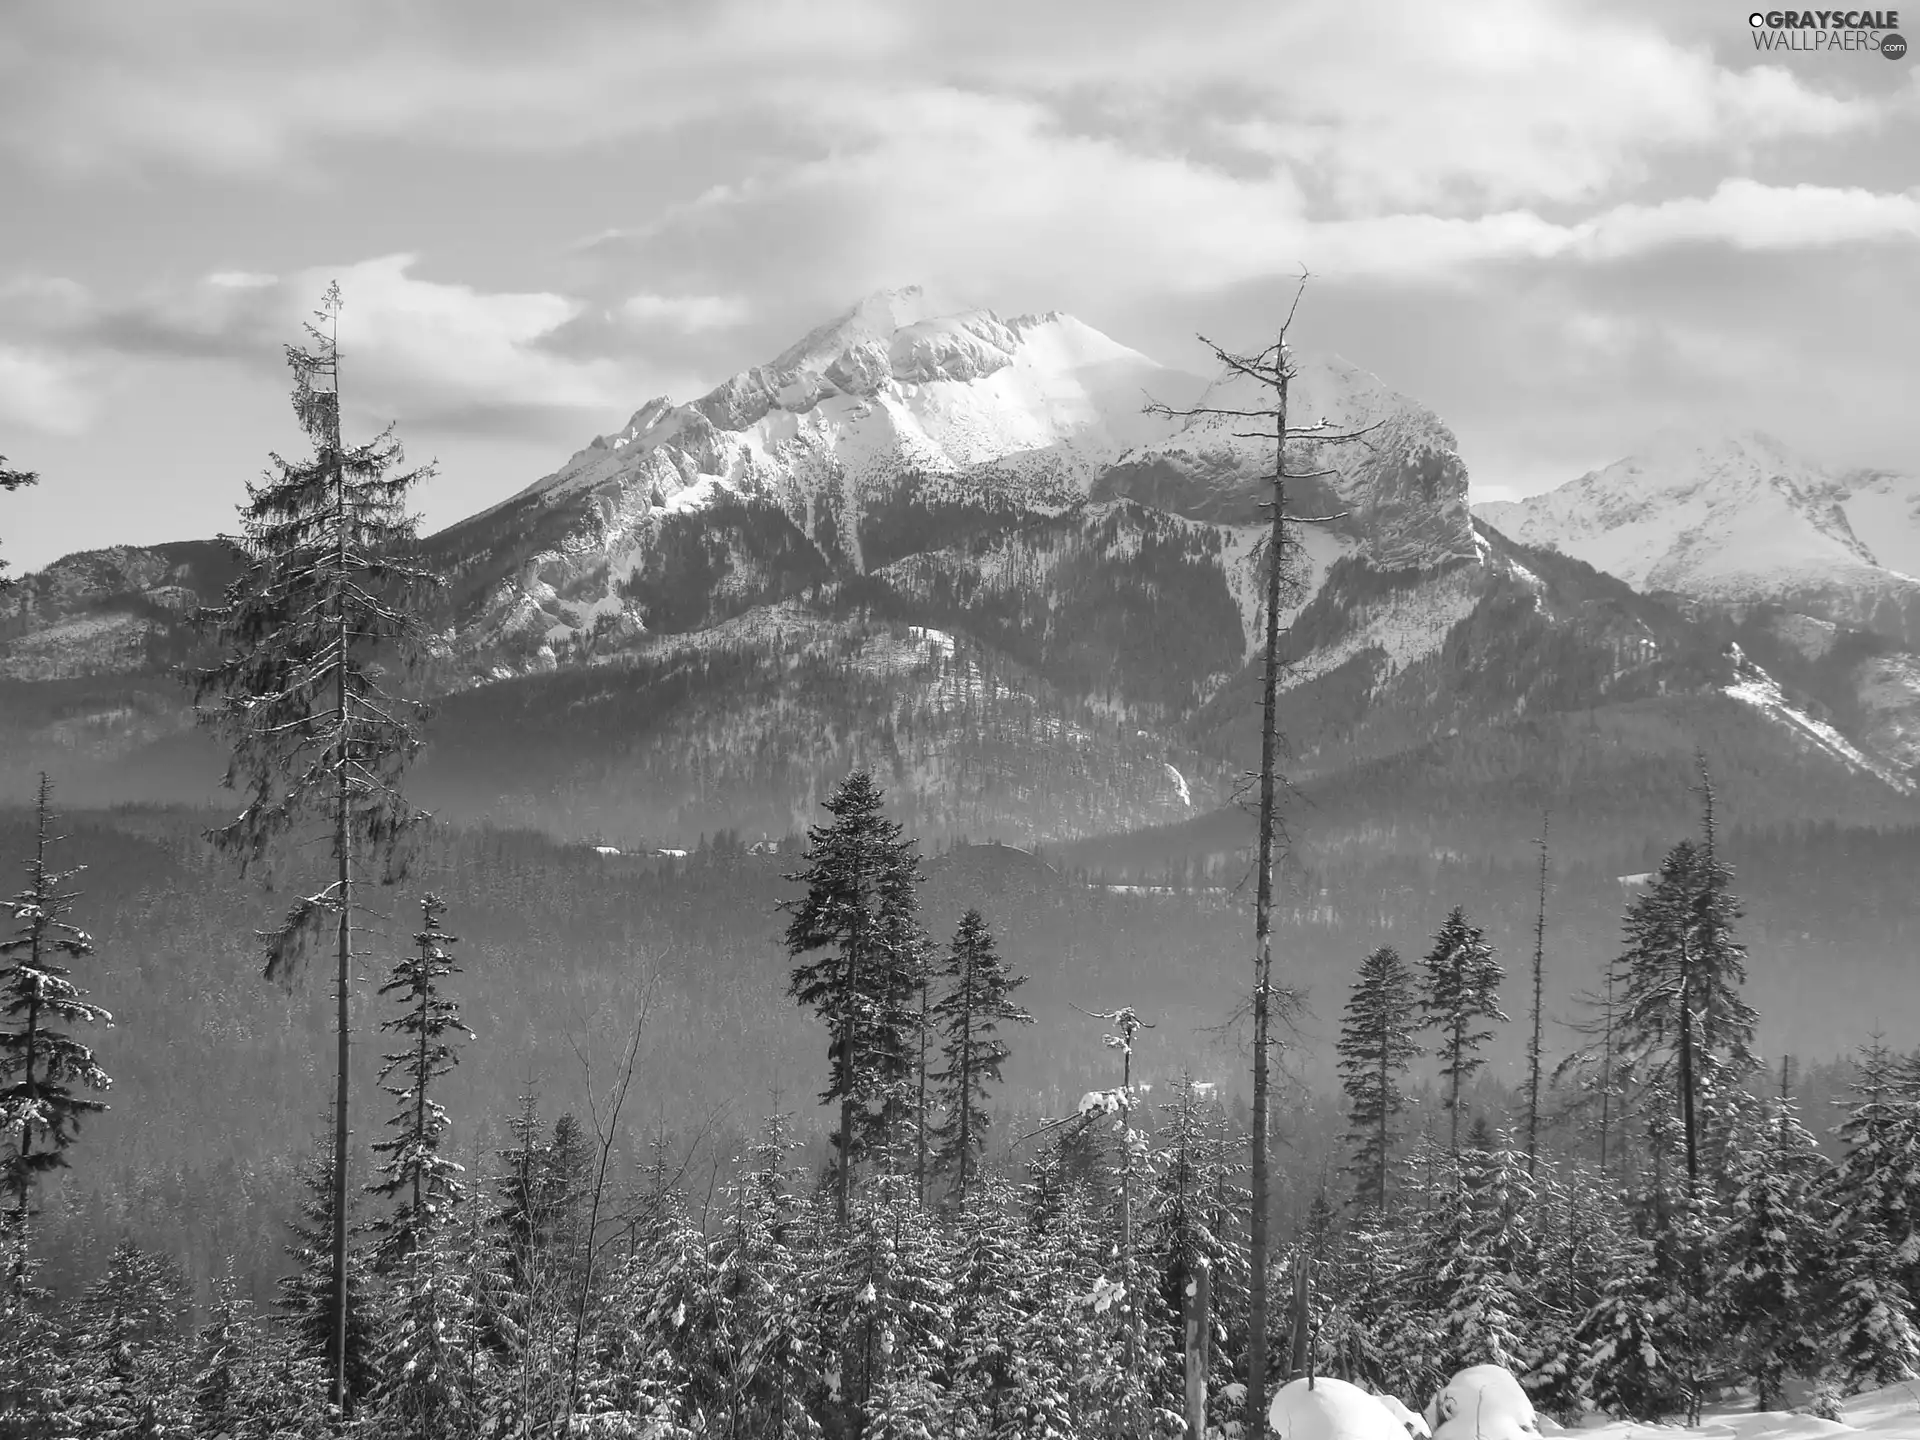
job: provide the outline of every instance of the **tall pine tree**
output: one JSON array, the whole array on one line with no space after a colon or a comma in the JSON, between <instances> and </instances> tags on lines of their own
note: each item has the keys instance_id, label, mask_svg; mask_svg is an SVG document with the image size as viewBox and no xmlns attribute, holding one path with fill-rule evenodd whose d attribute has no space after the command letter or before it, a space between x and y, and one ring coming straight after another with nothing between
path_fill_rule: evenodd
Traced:
<instances>
[{"instance_id":1,"label":"tall pine tree","mask_svg":"<svg viewBox=\"0 0 1920 1440\"><path fill-rule=\"evenodd\" d=\"M417 729L427 710L388 691L390 661L419 654L424 634L418 605L438 581L413 560L418 523L405 509L409 493L433 468L391 474L403 455L390 427L365 445L347 446L342 438L337 322L342 300L335 284L307 332L312 348L287 347L296 417L315 450L311 459L291 463L274 454L271 469L241 508L242 536L227 541L244 567L219 606L202 611L200 621L217 635L224 658L192 677L199 718L232 745L224 784L247 797L239 817L209 834L217 849L240 859L243 870L319 840L331 860L328 880L293 903L279 926L262 936L268 978L288 981L312 947L330 934L334 948L336 1028L331 1295L345 1297L349 1246L348 1129L353 936L366 878L393 879L405 858L400 843L421 817L399 788L404 769L422 745ZM333 1316L329 1359L334 1404L346 1404L347 1313Z\"/></svg>"},{"instance_id":2,"label":"tall pine tree","mask_svg":"<svg viewBox=\"0 0 1920 1440\"><path fill-rule=\"evenodd\" d=\"M1667 1088L1673 1096L1680 1123L1689 1189L1698 1190L1702 1091L1737 1080L1757 1064L1751 1048L1756 1015L1739 994L1745 979L1744 948L1733 938L1732 925L1741 913L1729 887L1732 874L1707 845L1682 840L1668 852L1650 889L1631 903L1625 916L1624 987L1621 997L1620 1040L1623 1059L1640 1067L1647 1085Z\"/></svg>"},{"instance_id":3,"label":"tall pine tree","mask_svg":"<svg viewBox=\"0 0 1920 1440\"><path fill-rule=\"evenodd\" d=\"M801 1004L812 1007L830 1029L831 1078L821 1100L840 1108L835 1135L835 1217L843 1230L850 1222L852 1166L876 1138L886 1141L901 1104L898 1086L911 1074L912 1037L905 1024L913 971L920 861L913 841L902 838L903 826L884 818L882 793L868 771L851 773L823 804L833 820L810 829L805 869L786 878L807 888L804 895L781 905L791 915L784 942L795 964L789 991Z\"/></svg>"},{"instance_id":4,"label":"tall pine tree","mask_svg":"<svg viewBox=\"0 0 1920 1440\"><path fill-rule=\"evenodd\" d=\"M964 913L940 971L949 986L932 1010L945 1066L933 1076L935 1099L944 1117L934 1129L934 1169L951 1175L954 1200L963 1209L977 1173L989 1119L984 1103L988 1085L1000 1081L1000 1068L1010 1052L997 1033L1000 1023L1032 1023L1033 1017L1012 1001L1012 994L1025 980L1013 974L997 951L995 939L977 908Z\"/></svg>"},{"instance_id":5,"label":"tall pine tree","mask_svg":"<svg viewBox=\"0 0 1920 1440\"><path fill-rule=\"evenodd\" d=\"M29 885L8 902L18 929L13 937L0 943L0 1049L0 1125L3 1129L0 1176L9 1200L9 1216L25 1254L25 1234L34 1186L50 1171L67 1165L66 1154L84 1117L107 1108L80 1090L105 1091L112 1082L89 1048L71 1036L68 1026L112 1024L109 1012L84 1000L85 992L72 983L69 964L92 953L91 937L69 921L77 894L65 888L79 870L55 871L48 852L62 837L54 835L50 780L43 772L37 792L35 851L27 866Z\"/></svg>"},{"instance_id":6,"label":"tall pine tree","mask_svg":"<svg viewBox=\"0 0 1920 1440\"><path fill-rule=\"evenodd\" d=\"M1338 1044L1338 1067L1348 1104L1346 1140L1354 1147L1346 1171L1355 1177L1357 1196L1377 1210L1386 1206L1394 1120L1405 1104L1397 1079L1421 1052L1414 1038L1417 1000L1412 973L1392 947L1381 946L1364 958L1350 995Z\"/></svg>"},{"instance_id":7,"label":"tall pine tree","mask_svg":"<svg viewBox=\"0 0 1920 1440\"><path fill-rule=\"evenodd\" d=\"M1420 992L1424 1027L1438 1031L1435 1054L1441 1063L1439 1072L1446 1089L1442 1102L1450 1117L1450 1152L1458 1156L1461 1101L1464 1085L1485 1063L1478 1049L1494 1032L1475 1027L1487 1021L1505 1022L1509 1018L1498 1006L1498 989L1505 977L1480 927L1471 925L1458 905L1449 914L1424 962Z\"/></svg>"}]
</instances>

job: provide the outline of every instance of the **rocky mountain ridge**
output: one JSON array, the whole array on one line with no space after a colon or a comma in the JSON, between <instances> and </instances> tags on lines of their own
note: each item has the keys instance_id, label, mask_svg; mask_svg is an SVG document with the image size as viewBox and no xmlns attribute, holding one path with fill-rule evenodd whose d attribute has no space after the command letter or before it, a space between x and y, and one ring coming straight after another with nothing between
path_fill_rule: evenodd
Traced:
<instances>
[{"instance_id":1,"label":"rocky mountain ridge","mask_svg":"<svg viewBox=\"0 0 1920 1440\"><path fill-rule=\"evenodd\" d=\"M1150 826L1244 824L1231 802L1253 752L1272 446L1247 419L1147 415L1146 402L1256 411L1266 398L1242 380L1205 385L1057 313L1003 319L907 289L870 297L783 352L685 405L656 399L510 500L426 539L427 556L452 580L432 674L442 712L419 776L425 799L449 816L678 843L722 827L778 834L809 822L824 790L854 762L879 766L918 830L1046 842ZM1638 823L1706 735L1749 774L1791 768L1793 782L1752 788L1757 811L1792 805L1847 819L1904 815L1920 728L1902 656L1875 650L1879 688L1869 700L1851 669L1871 632L1801 616L1801 630L1655 596L1527 540L1518 510L1468 512L1468 477L1451 433L1433 412L1342 360L1303 359L1292 414L1362 438L1289 449L1290 496L1296 510L1338 518L1298 529L1287 564L1285 712L1292 778L1351 843L1429 847L1532 823L1513 816L1555 793L1609 827ZM182 695L165 677L191 644L179 614L223 585L232 563L213 545L69 556L25 584L0 612L0 727L11 739L4 783L18 789L39 763L84 764L108 797L160 798L219 773L209 742L187 734ZM1694 504L1676 485L1644 484L1641 508ZM1622 529L1596 500L1594 535Z\"/></svg>"}]
</instances>

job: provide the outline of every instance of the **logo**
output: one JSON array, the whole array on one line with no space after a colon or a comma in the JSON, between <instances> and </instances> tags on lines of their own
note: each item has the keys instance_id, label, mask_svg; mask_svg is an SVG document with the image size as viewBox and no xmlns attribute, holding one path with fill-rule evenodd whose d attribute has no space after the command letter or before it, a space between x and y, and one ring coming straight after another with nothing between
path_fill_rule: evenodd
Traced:
<instances>
[{"instance_id":1,"label":"logo","mask_svg":"<svg viewBox=\"0 0 1920 1440\"><path fill-rule=\"evenodd\" d=\"M1898 60L1907 54L1907 43L1897 31L1900 12L1892 10L1804 11L1751 11L1748 21L1756 50L1775 51L1877 51L1888 59Z\"/></svg>"}]
</instances>

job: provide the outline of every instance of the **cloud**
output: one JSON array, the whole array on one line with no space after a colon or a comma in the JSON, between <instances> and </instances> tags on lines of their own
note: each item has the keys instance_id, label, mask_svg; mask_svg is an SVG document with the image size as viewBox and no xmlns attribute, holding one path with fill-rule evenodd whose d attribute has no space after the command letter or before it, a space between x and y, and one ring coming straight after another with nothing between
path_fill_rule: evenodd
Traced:
<instances>
[{"instance_id":1,"label":"cloud","mask_svg":"<svg viewBox=\"0 0 1920 1440\"><path fill-rule=\"evenodd\" d=\"M96 412L95 399L80 367L65 359L0 342L0 423L9 429L20 428L58 436L76 435L88 428Z\"/></svg>"},{"instance_id":2,"label":"cloud","mask_svg":"<svg viewBox=\"0 0 1920 1440\"><path fill-rule=\"evenodd\" d=\"M641 325L663 325L685 333L695 333L738 326L752 313L747 303L738 296L694 295L668 296L641 292L627 298L619 308L625 317Z\"/></svg>"},{"instance_id":3,"label":"cloud","mask_svg":"<svg viewBox=\"0 0 1920 1440\"><path fill-rule=\"evenodd\" d=\"M1666 245L1714 242L1746 249L1813 249L1854 242L1920 239L1920 190L1887 194L1862 189L1814 185L1768 186L1743 177L1723 181L1709 197L1680 197L1650 206L1624 203L1579 229L1573 246L1588 257L1613 258Z\"/></svg>"},{"instance_id":4,"label":"cloud","mask_svg":"<svg viewBox=\"0 0 1920 1440\"><path fill-rule=\"evenodd\" d=\"M338 329L348 406L388 417L407 414L473 418L490 407L512 414L541 411L617 411L628 402L632 372L612 356L572 357L547 350L545 342L582 312L584 301L546 292L489 292L414 275L417 257L399 253L334 268L312 267L286 276L222 271L183 285L155 287L131 301L103 301L70 282L17 283L0 293L0 314L37 324L44 344L109 367L153 359L231 362L256 375L278 367L285 344L299 341L329 281L338 278L344 298ZM61 405L35 403L71 426L84 425L85 408L71 399ZM56 371L42 361L35 394L52 395Z\"/></svg>"}]
</instances>

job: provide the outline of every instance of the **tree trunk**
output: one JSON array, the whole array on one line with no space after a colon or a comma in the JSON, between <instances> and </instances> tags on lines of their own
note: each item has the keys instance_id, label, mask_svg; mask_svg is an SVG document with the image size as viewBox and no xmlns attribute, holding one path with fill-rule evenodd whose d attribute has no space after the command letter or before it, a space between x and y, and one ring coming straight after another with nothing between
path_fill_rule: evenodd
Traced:
<instances>
[{"instance_id":1,"label":"tree trunk","mask_svg":"<svg viewBox=\"0 0 1920 1440\"><path fill-rule=\"evenodd\" d=\"M1679 1072L1689 1199L1697 1196L1698 1171L1696 1134L1693 1017L1691 998L1690 975L1684 972L1680 992L1680 1037ZM1690 957L1683 956L1683 963L1690 965Z\"/></svg>"},{"instance_id":2,"label":"tree trunk","mask_svg":"<svg viewBox=\"0 0 1920 1440\"><path fill-rule=\"evenodd\" d=\"M1310 1340L1311 1309L1309 1287L1309 1269L1311 1262L1309 1252L1303 1247L1297 1259L1293 1277L1293 1301L1292 1340L1290 1354L1292 1378L1296 1379L1309 1373L1312 1360Z\"/></svg>"},{"instance_id":3,"label":"tree trunk","mask_svg":"<svg viewBox=\"0 0 1920 1440\"><path fill-rule=\"evenodd\" d=\"M337 1034L332 1234L332 1400L342 1416L346 1414L347 1251L348 1243L348 1144L352 880L352 852L348 654L350 637L345 598L338 596L336 682L339 711L337 716L335 846L338 867ZM344 586L347 574L348 517L346 513L336 377L333 422L333 454L336 493L337 583Z\"/></svg>"},{"instance_id":4,"label":"tree trunk","mask_svg":"<svg viewBox=\"0 0 1920 1440\"><path fill-rule=\"evenodd\" d=\"M856 917L849 943L840 1029L841 1101L839 1164L836 1180L836 1216L839 1229L844 1233L850 1226L850 1184L855 1100L853 1087L854 1075L855 988L858 982L859 966L860 926Z\"/></svg>"},{"instance_id":5,"label":"tree trunk","mask_svg":"<svg viewBox=\"0 0 1920 1440\"><path fill-rule=\"evenodd\" d=\"M1461 1082L1460 1066L1465 1052L1465 1018L1461 1016L1456 1018L1453 1029L1454 1041L1452 1059L1454 1072L1450 1078L1449 1104L1450 1120L1450 1153L1457 1162L1460 1154L1459 1129Z\"/></svg>"},{"instance_id":6,"label":"tree trunk","mask_svg":"<svg viewBox=\"0 0 1920 1440\"><path fill-rule=\"evenodd\" d=\"M1188 1435L1194 1440L1202 1440L1206 1433L1207 1384L1210 1355L1210 1263L1204 1257L1195 1263L1187 1288L1187 1313L1185 1319L1185 1407Z\"/></svg>"},{"instance_id":7,"label":"tree trunk","mask_svg":"<svg viewBox=\"0 0 1920 1440\"><path fill-rule=\"evenodd\" d=\"M414 1143L424 1148L426 1091L428 1075L428 1045L427 1032L429 1016L427 1009L430 992L424 968L427 962L424 957L429 946L423 941L423 972L417 985L419 1030L415 1092ZM412 1181L413 1202L412 1225L414 1236L412 1244L417 1245L419 1235L424 1228L423 1215L423 1196L420 1167L416 1160Z\"/></svg>"},{"instance_id":8,"label":"tree trunk","mask_svg":"<svg viewBox=\"0 0 1920 1440\"><path fill-rule=\"evenodd\" d=\"M1541 1075L1540 1071L1543 994L1544 938L1548 867L1548 817L1543 816L1539 878L1539 900L1536 923L1536 941L1533 959L1533 995L1532 1032L1528 1055L1527 1165L1529 1178L1534 1177L1537 1159Z\"/></svg>"},{"instance_id":9,"label":"tree trunk","mask_svg":"<svg viewBox=\"0 0 1920 1440\"><path fill-rule=\"evenodd\" d=\"M916 1200L921 1206L925 1206L928 1157L927 1134L927 1061L930 977L923 974L921 988L922 997L919 1024L918 1091L916 1125L917 1142L916 1159Z\"/></svg>"},{"instance_id":10,"label":"tree trunk","mask_svg":"<svg viewBox=\"0 0 1920 1440\"><path fill-rule=\"evenodd\" d=\"M1278 746L1277 705L1279 685L1279 616L1284 558L1286 478L1285 455L1288 392L1284 346L1277 352L1283 368L1277 389L1276 444L1266 598L1255 940L1253 1092L1250 1145L1251 1213L1249 1219L1250 1278L1246 1434L1265 1434L1268 1302L1266 1270L1269 1240L1268 1059L1272 965L1272 923Z\"/></svg>"},{"instance_id":11,"label":"tree trunk","mask_svg":"<svg viewBox=\"0 0 1920 1440\"><path fill-rule=\"evenodd\" d=\"M957 1189L960 1211L964 1214L967 1200L969 1175L972 1163L970 1121L972 1067L971 1024L974 1002L973 977L973 958L970 952L965 961L962 975L961 1044L958 1055L959 1075L958 1139L959 1143Z\"/></svg>"},{"instance_id":12,"label":"tree trunk","mask_svg":"<svg viewBox=\"0 0 1920 1440\"><path fill-rule=\"evenodd\" d=\"M1609 966L1606 979L1606 1004L1603 1049L1599 1170L1603 1178L1607 1172L1608 1148L1611 1114L1611 1089L1613 1054L1612 1043L1614 1020L1614 1006L1613 1002L1614 974L1613 967Z\"/></svg>"},{"instance_id":13,"label":"tree trunk","mask_svg":"<svg viewBox=\"0 0 1920 1440\"><path fill-rule=\"evenodd\" d=\"M1389 1139L1388 1088L1390 1082L1389 1053L1391 1043L1392 1017L1385 1012L1383 1000L1383 1021L1379 1037L1378 1094L1379 1116L1377 1134L1378 1150L1375 1185L1375 1207L1384 1215L1388 1175L1388 1143Z\"/></svg>"}]
</instances>

